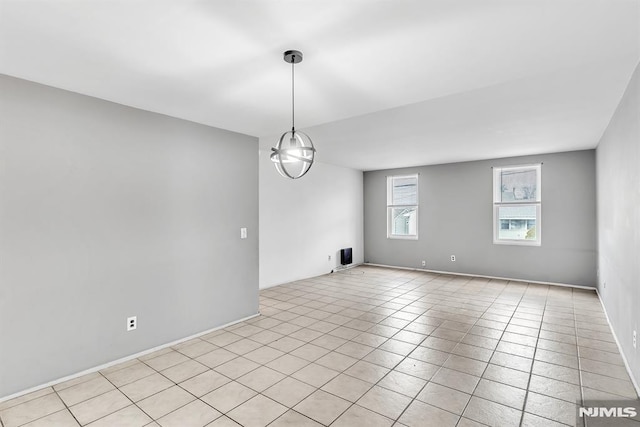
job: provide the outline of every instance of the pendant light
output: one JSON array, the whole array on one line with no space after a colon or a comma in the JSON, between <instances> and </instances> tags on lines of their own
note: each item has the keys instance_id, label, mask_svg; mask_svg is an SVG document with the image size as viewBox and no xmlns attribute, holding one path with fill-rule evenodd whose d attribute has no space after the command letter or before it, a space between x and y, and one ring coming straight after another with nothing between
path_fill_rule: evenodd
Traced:
<instances>
[{"instance_id":1,"label":"pendant light","mask_svg":"<svg viewBox=\"0 0 640 427\"><path fill-rule=\"evenodd\" d=\"M316 151L310 137L306 134L295 129L294 65L301 62L303 58L303 54L299 51L295 50L289 50L284 52L284 61L291 64L292 76L292 129L282 134L276 146L271 149L272 153L270 157L274 163L277 170L283 177L294 179L300 178L306 174L313 164Z\"/></svg>"}]
</instances>

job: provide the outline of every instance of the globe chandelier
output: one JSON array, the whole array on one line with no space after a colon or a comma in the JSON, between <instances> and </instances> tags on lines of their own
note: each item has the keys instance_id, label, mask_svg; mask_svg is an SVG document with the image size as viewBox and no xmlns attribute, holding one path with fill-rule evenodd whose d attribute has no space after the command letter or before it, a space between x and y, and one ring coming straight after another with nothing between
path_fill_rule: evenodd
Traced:
<instances>
[{"instance_id":1,"label":"globe chandelier","mask_svg":"<svg viewBox=\"0 0 640 427\"><path fill-rule=\"evenodd\" d=\"M292 80L292 127L290 131L283 133L276 146L271 149L272 151L270 157L280 175L287 178L296 179L300 178L306 174L313 164L316 151L310 137L306 134L295 129L295 104L294 65L301 62L303 58L302 52L295 50L288 50L284 52L284 61L291 64Z\"/></svg>"}]
</instances>

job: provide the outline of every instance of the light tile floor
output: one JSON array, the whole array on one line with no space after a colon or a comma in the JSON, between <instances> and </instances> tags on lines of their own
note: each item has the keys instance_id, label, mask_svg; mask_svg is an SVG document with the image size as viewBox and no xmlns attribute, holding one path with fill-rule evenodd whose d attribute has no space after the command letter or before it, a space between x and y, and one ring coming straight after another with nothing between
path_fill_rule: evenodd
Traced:
<instances>
[{"instance_id":1,"label":"light tile floor","mask_svg":"<svg viewBox=\"0 0 640 427\"><path fill-rule=\"evenodd\" d=\"M260 316L140 358L0 404L0 422L3 427L26 426L243 426L464 426L539 426L576 425L576 405L583 399L637 399L596 294L585 290L363 266L264 290L260 296Z\"/></svg>"}]
</instances>

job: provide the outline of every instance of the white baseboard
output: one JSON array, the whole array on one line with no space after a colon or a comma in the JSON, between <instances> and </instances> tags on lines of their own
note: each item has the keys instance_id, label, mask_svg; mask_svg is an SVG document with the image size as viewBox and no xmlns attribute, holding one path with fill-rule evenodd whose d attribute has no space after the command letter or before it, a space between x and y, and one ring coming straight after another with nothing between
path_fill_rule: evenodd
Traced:
<instances>
[{"instance_id":1,"label":"white baseboard","mask_svg":"<svg viewBox=\"0 0 640 427\"><path fill-rule=\"evenodd\" d=\"M279 286L312 278L345 270L353 268L364 264L362 263L355 263L344 267L340 265L334 267L330 272L326 273L318 273L317 275L293 279L283 282L272 283L267 285L260 285L259 289L260 291Z\"/></svg>"},{"instance_id":2,"label":"white baseboard","mask_svg":"<svg viewBox=\"0 0 640 427\"><path fill-rule=\"evenodd\" d=\"M640 396L640 388L636 379L634 376L629 363L623 351L619 340L612 325L605 306L603 301L597 288L596 287L596 292L604 313L610 329L615 341L618 348L619 353L621 356L625 365L628 374L635 389L637 395Z\"/></svg>"},{"instance_id":3,"label":"white baseboard","mask_svg":"<svg viewBox=\"0 0 640 427\"><path fill-rule=\"evenodd\" d=\"M574 288L597 291L595 287L551 282L538 281L505 277L476 274L453 272L433 270L418 268L402 267L389 265L370 263L365 263L362 265L367 265L380 267L424 272L438 274L442 274L467 277L475 277L500 280L529 283Z\"/></svg>"},{"instance_id":4,"label":"white baseboard","mask_svg":"<svg viewBox=\"0 0 640 427\"><path fill-rule=\"evenodd\" d=\"M353 263L355 264L351 264L344 266L340 265L335 267L331 272L331 273L335 273L347 270L363 265L363 263Z\"/></svg>"},{"instance_id":5,"label":"white baseboard","mask_svg":"<svg viewBox=\"0 0 640 427\"><path fill-rule=\"evenodd\" d=\"M4 397L0 397L0 403L15 398L49 387L92 373L102 370L107 368L154 352L207 334L217 330L222 329L258 316L260 313L255 314L217 327L171 342L131 355L79 372L30 388Z\"/></svg>"}]
</instances>

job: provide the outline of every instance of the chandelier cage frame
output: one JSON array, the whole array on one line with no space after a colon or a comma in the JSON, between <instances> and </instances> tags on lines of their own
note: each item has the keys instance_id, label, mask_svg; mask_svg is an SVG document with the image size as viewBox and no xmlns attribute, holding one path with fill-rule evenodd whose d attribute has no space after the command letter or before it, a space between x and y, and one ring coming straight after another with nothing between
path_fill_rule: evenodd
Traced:
<instances>
[{"instance_id":1,"label":"chandelier cage frame","mask_svg":"<svg viewBox=\"0 0 640 427\"><path fill-rule=\"evenodd\" d=\"M310 169L314 161L316 150L310 137L306 133L295 130L295 73L294 68L295 64L301 62L303 58L303 54L299 51L295 50L289 50L284 52L284 61L291 64L292 74L292 129L282 134L276 146L271 149L272 151L270 158L280 175L292 179L298 179L305 175Z\"/></svg>"}]
</instances>

